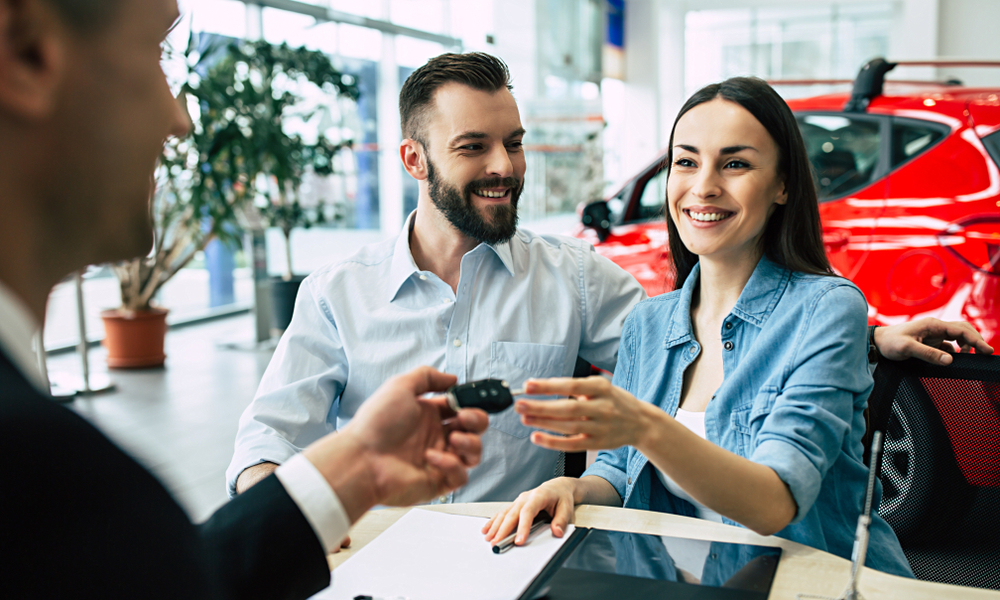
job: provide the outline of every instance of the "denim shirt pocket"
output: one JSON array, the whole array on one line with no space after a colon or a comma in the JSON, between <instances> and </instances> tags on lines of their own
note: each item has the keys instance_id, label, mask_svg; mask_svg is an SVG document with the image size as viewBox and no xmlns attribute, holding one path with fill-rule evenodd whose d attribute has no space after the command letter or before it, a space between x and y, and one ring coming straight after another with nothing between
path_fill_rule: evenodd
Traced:
<instances>
[{"instance_id":1,"label":"denim shirt pocket","mask_svg":"<svg viewBox=\"0 0 1000 600\"><path fill-rule=\"evenodd\" d=\"M493 342L491 349L490 378L506 380L512 389L522 387L525 381L530 378L558 377L565 375L566 346L560 345L512 342ZM511 407L504 411L490 416L490 426L498 430L518 438L527 438L532 429L521 424L520 417Z\"/></svg>"},{"instance_id":2,"label":"denim shirt pocket","mask_svg":"<svg viewBox=\"0 0 1000 600\"><path fill-rule=\"evenodd\" d=\"M735 452L745 458L749 458L753 452L756 435L760 430L764 420L770 413L778 393L777 388L771 385L766 385L761 387L751 402L732 410L731 415L731 427L735 434L736 442Z\"/></svg>"}]
</instances>

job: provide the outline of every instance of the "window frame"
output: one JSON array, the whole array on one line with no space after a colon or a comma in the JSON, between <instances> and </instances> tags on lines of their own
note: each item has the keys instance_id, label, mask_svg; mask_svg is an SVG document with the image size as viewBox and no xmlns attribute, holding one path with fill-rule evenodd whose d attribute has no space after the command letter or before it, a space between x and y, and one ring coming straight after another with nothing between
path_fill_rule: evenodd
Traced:
<instances>
[{"instance_id":1,"label":"window frame","mask_svg":"<svg viewBox=\"0 0 1000 600\"><path fill-rule=\"evenodd\" d=\"M907 158L896 165L892 165L892 140L890 139L889 155L890 173L894 172L913 160L923 155L947 139L950 134L953 133L953 129L945 124L938 122L912 118L892 116L890 119L890 135L892 135L893 126L898 124L905 125L909 124L936 130L943 133L942 137L929 145L923 148L917 153Z\"/></svg>"},{"instance_id":2,"label":"window frame","mask_svg":"<svg viewBox=\"0 0 1000 600\"><path fill-rule=\"evenodd\" d=\"M846 118L853 121L865 121L878 123L880 139L877 161L870 180L862 186L841 194L821 199L819 197L819 189L817 184L817 198L819 205L847 198L875 184L891 172L891 149L892 117L888 115L883 115L867 113L858 113L839 111L794 111L793 115L798 125L799 118L811 116ZM810 170L816 184L816 172L810 160Z\"/></svg>"}]
</instances>

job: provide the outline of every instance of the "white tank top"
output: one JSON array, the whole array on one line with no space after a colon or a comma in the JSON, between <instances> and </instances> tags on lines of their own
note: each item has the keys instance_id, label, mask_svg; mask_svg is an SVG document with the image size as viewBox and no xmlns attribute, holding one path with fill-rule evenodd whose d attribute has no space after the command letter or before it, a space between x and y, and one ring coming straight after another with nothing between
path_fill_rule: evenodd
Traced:
<instances>
[{"instance_id":1,"label":"white tank top","mask_svg":"<svg viewBox=\"0 0 1000 600\"><path fill-rule=\"evenodd\" d=\"M662 483L672 494L689 502L695 506L698 517L704 519L721 523L723 518L718 513L697 502L671 479L657 468L656 473ZM705 412L693 412L678 408L675 418L678 422L702 438L706 440L705 417Z\"/></svg>"}]
</instances>

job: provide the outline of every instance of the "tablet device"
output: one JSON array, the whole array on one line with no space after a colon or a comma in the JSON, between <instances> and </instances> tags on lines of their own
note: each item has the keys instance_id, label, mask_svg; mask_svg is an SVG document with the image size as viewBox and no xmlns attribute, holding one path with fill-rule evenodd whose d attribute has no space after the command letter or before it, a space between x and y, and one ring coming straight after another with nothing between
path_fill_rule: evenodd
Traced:
<instances>
[{"instance_id":1,"label":"tablet device","mask_svg":"<svg viewBox=\"0 0 1000 600\"><path fill-rule=\"evenodd\" d=\"M707 541L577 527L573 534L522 595L519 600L548 600L614 598L680 598L694 600L767 600L781 552L780 548Z\"/></svg>"}]
</instances>

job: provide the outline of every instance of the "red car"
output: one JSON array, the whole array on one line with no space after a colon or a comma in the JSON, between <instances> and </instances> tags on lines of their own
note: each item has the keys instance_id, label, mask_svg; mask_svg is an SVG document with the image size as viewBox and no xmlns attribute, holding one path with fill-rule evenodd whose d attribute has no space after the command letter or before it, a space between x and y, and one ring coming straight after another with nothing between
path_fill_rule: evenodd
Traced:
<instances>
[{"instance_id":1,"label":"red car","mask_svg":"<svg viewBox=\"0 0 1000 600\"><path fill-rule=\"evenodd\" d=\"M995 348L1000 339L1000 89L974 89L955 84L884 83L884 75L896 65L877 58L863 67L851 92L788 101L798 121L816 177L825 248L834 270L855 282L867 296L871 324L894 324L926 316L971 322ZM608 199L582 208L583 226L575 234L593 243L600 252L634 275L651 296L672 290L664 213L666 174L664 153ZM903 484L892 489L886 484L882 515L906 502L931 504L916 484L941 457L922 457L920 448L932 447L926 437L940 432L944 408L934 399L929 407L895 406L882 473L893 468ZM970 485L1000 488L1000 468L968 454L993 445L1000 432L986 427L978 429L985 443L955 443L949 463L958 466ZM956 420L952 414L943 420L953 441L955 422L980 418L970 410ZM922 426L925 416L933 413L932 426Z\"/></svg>"}]
</instances>

